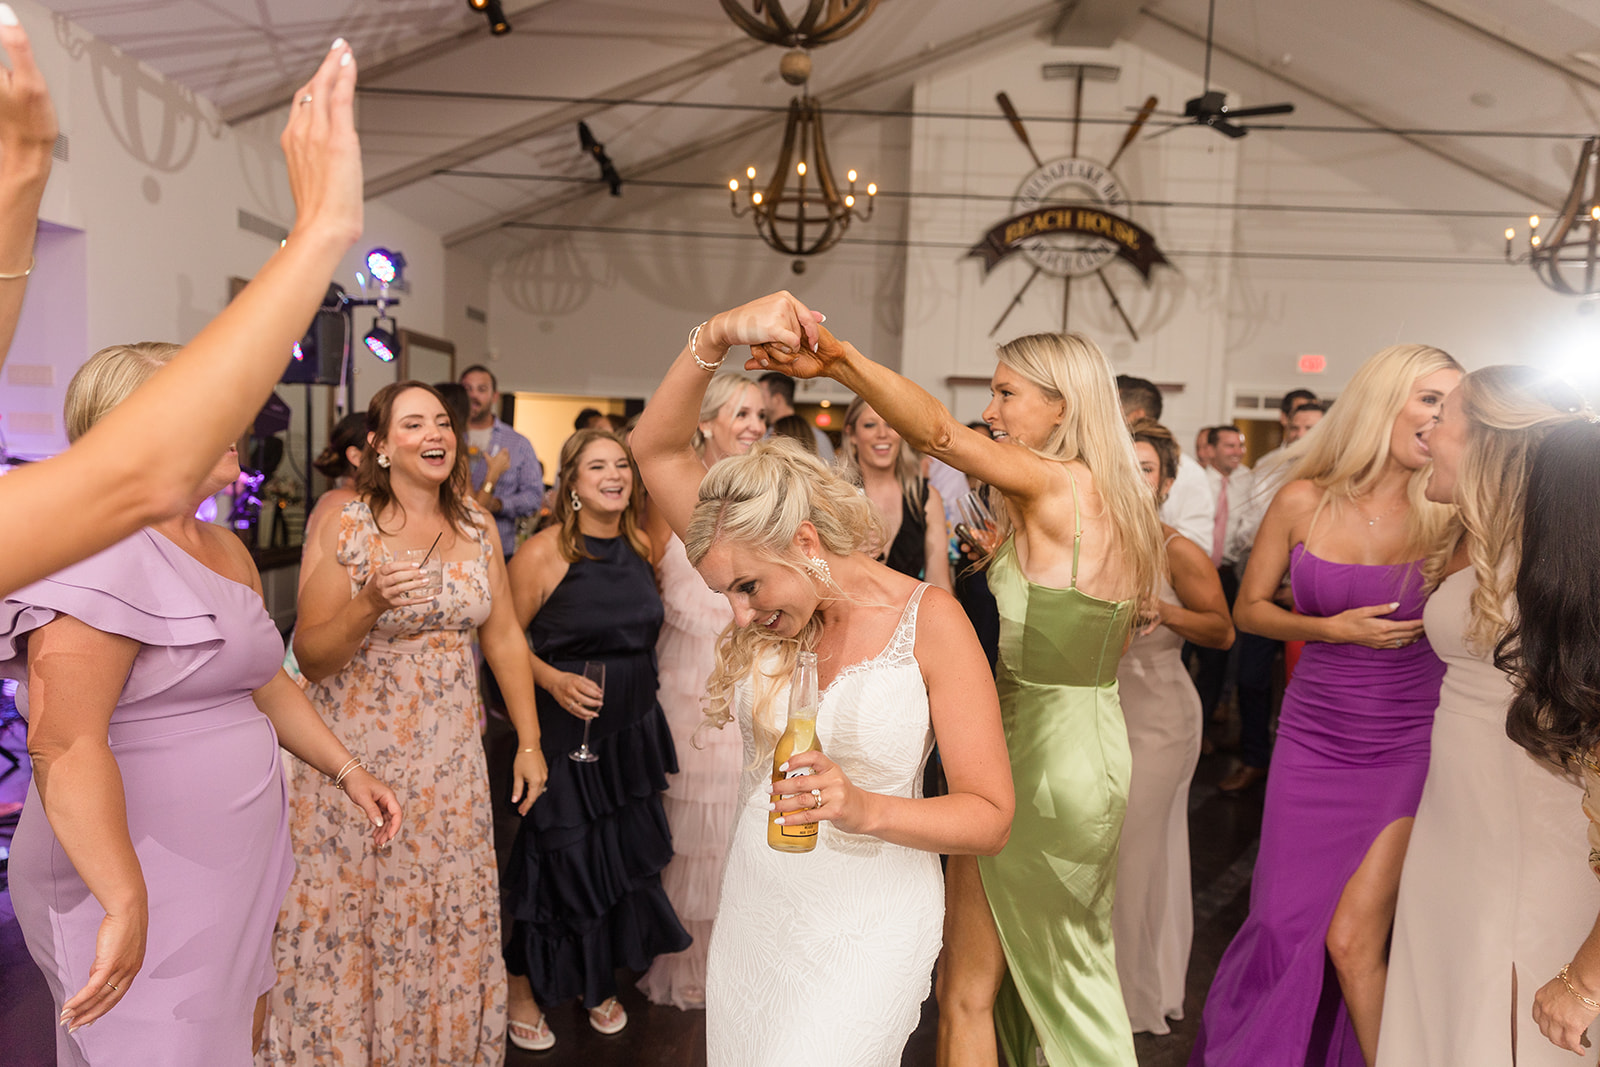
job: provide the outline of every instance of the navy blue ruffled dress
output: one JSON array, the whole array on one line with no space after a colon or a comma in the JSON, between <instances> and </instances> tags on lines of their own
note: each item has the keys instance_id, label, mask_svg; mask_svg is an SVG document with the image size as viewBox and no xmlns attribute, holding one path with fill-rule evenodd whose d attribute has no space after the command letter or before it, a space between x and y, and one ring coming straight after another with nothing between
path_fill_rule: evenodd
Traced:
<instances>
[{"instance_id":1,"label":"navy blue ruffled dress","mask_svg":"<svg viewBox=\"0 0 1600 1067\"><path fill-rule=\"evenodd\" d=\"M617 994L616 968L645 971L655 956L684 950L691 942L661 886L660 874L674 854L660 796L678 767L672 736L657 698L656 642L664 615L652 568L623 538L584 538L590 558L576 560L530 624L528 634L535 652L553 668L581 675L588 660L606 663L605 698L588 740L599 761L579 764L567 756L582 740L583 725L542 688L536 693L542 750L549 769L547 789L521 823L506 870L504 889L512 926L505 957L510 973L528 976L536 1001L549 1006L579 995L590 1009Z\"/></svg>"}]
</instances>

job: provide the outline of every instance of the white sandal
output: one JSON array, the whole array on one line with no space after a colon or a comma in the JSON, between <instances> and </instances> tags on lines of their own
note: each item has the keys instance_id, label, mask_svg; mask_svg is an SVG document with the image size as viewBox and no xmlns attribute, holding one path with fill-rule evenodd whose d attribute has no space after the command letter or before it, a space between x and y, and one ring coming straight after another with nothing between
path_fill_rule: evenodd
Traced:
<instances>
[{"instance_id":1,"label":"white sandal","mask_svg":"<svg viewBox=\"0 0 1600 1067\"><path fill-rule=\"evenodd\" d=\"M598 1007L588 1011L590 1024L595 1031L607 1035L616 1034L625 1028L629 1019L616 997L610 997Z\"/></svg>"},{"instance_id":2,"label":"white sandal","mask_svg":"<svg viewBox=\"0 0 1600 1067\"><path fill-rule=\"evenodd\" d=\"M555 1036L548 1026L545 1018L542 1016L536 1025L514 1020L508 1020L507 1038L511 1044L520 1049L531 1051L543 1051L552 1048L555 1043ZM522 1037L517 1034L518 1029L533 1035L530 1037Z\"/></svg>"}]
</instances>

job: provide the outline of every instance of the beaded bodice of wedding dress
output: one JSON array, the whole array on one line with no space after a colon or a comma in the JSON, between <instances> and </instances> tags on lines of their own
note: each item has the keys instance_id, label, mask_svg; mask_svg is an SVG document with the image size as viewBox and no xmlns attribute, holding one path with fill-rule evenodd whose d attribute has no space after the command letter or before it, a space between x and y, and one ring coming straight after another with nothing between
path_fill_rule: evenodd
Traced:
<instances>
[{"instance_id":1,"label":"beaded bodice of wedding dress","mask_svg":"<svg viewBox=\"0 0 1600 1067\"><path fill-rule=\"evenodd\" d=\"M771 753L787 707L787 683L773 695L773 727L754 725L748 689L741 691L737 706L746 762L739 781L742 799L711 944L708 971L708 1057L711 1067L789 1063L796 1056L827 1065L899 1065L904 1042L917 1024L941 941L944 889L937 855L821 824L816 849L801 855L776 852L766 845ZM822 693L816 727L822 750L859 788L891 796L920 798L923 769L933 744L926 687L913 652L922 586L912 595L888 644L878 655L845 668Z\"/></svg>"}]
</instances>

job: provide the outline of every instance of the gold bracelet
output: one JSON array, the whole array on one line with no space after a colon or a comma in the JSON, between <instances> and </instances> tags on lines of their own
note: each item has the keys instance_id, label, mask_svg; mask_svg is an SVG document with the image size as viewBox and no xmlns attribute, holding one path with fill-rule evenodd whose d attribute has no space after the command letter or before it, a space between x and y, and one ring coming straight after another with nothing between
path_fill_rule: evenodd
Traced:
<instances>
[{"instance_id":1,"label":"gold bracelet","mask_svg":"<svg viewBox=\"0 0 1600 1067\"><path fill-rule=\"evenodd\" d=\"M30 263L26 270L20 273L0 273L0 280L18 280L26 278L30 276L36 264L36 257L30 254Z\"/></svg>"},{"instance_id":2,"label":"gold bracelet","mask_svg":"<svg viewBox=\"0 0 1600 1067\"><path fill-rule=\"evenodd\" d=\"M334 788L342 788L342 783L351 771L364 766L358 757L352 757L341 769L333 780Z\"/></svg>"},{"instance_id":3,"label":"gold bracelet","mask_svg":"<svg viewBox=\"0 0 1600 1067\"><path fill-rule=\"evenodd\" d=\"M1579 1000L1591 1011L1600 1012L1600 1002L1590 998L1577 990L1572 983L1569 977L1570 963L1562 966L1557 974L1568 992Z\"/></svg>"},{"instance_id":4,"label":"gold bracelet","mask_svg":"<svg viewBox=\"0 0 1600 1067\"><path fill-rule=\"evenodd\" d=\"M697 366L706 371L715 374L718 369L726 358L726 351L722 358L712 364L700 359L697 354L697 340L700 332L709 320L698 325L691 330L689 336L692 357Z\"/></svg>"}]
</instances>

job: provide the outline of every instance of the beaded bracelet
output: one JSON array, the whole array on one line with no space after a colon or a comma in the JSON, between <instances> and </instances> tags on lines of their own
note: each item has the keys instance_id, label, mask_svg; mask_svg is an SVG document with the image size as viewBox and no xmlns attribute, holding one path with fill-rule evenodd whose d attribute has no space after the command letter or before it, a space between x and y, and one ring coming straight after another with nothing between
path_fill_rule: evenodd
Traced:
<instances>
[{"instance_id":1,"label":"beaded bracelet","mask_svg":"<svg viewBox=\"0 0 1600 1067\"><path fill-rule=\"evenodd\" d=\"M689 336L689 341L691 348L691 355L694 361L701 369L714 374L726 358L726 351L722 358L713 363L709 363L699 358L697 354L697 339L700 332L709 320L698 325L691 330Z\"/></svg>"},{"instance_id":2,"label":"beaded bracelet","mask_svg":"<svg viewBox=\"0 0 1600 1067\"><path fill-rule=\"evenodd\" d=\"M1570 963L1562 966L1558 972L1558 975L1568 992L1578 999L1588 1008L1592 1011L1600 1012L1600 1002L1590 998L1577 990L1572 983L1569 977Z\"/></svg>"}]
</instances>

